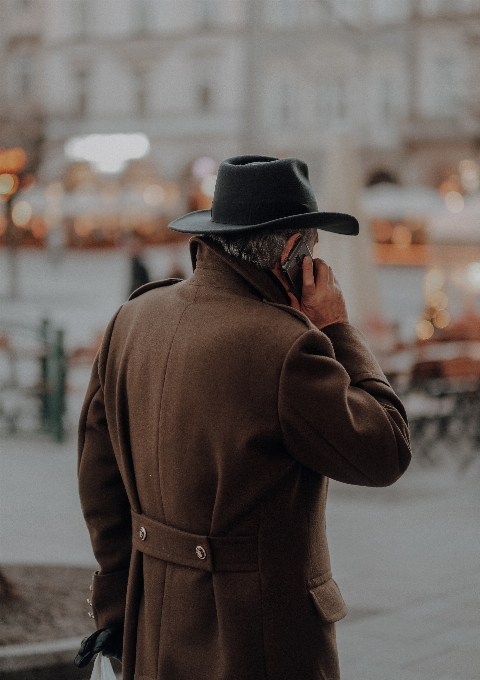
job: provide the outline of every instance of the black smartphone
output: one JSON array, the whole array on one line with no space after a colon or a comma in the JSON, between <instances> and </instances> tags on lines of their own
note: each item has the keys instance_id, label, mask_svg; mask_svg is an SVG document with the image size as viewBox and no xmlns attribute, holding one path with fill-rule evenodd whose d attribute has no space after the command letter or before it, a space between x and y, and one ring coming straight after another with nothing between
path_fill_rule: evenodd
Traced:
<instances>
[{"instance_id":1,"label":"black smartphone","mask_svg":"<svg viewBox=\"0 0 480 680\"><path fill-rule=\"evenodd\" d=\"M303 276L302 263L305 256L313 257L306 243L303 239L300 239L292 250L284 264L281 267L287 279L291 289L295 296L300 300L302 292L303 280Z\"/></svg>"}]
</instances>

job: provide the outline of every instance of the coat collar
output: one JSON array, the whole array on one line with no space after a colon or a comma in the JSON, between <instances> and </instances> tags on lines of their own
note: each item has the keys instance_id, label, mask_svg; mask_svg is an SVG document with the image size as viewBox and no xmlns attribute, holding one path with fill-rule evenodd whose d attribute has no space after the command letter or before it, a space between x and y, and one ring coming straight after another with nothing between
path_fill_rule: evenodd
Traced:
<instances>
[{"instance_id":1,"label":"coat collar","mask_svg":"<svg viewBox=\"0 0 480 680\"><path fill-rule=\"evenodd\" d=\"M219 247L203 238L195 236L189 241L193 272L192 282L199 284L208 284L236 290L240 294L253 295L269 302L284 305L291 305L287 293L273 273L259 269L250 264L228 255Z\"/></svg>"}]
</instances>

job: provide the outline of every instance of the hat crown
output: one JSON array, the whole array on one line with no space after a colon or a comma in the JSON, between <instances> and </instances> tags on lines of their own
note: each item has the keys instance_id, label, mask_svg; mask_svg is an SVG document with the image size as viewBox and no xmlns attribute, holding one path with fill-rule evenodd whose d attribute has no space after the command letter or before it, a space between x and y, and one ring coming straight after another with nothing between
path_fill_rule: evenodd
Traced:
<instances>
[{"instance_id":1,"label":"hat crown","mask_svg":"<svg viewBox=\"0 0 480 680\"><path fill-rule=\"evenodd\" d=\"M264 156L238 156L223 161L219 167L212 206L212 222L235 225L253 225L295 215L318 211L316 200L309 181L307 164L296 158L281 159Z\"/></svg>"}]
</instances>

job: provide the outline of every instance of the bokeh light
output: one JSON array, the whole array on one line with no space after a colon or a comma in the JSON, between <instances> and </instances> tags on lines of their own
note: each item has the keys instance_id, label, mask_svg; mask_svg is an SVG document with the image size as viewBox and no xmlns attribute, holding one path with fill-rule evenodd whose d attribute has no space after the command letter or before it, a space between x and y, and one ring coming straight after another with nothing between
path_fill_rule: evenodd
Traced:
<instances>
[{"instance_id":1,"label":"bokeh light","mask_svg":"<svg viewBox=\"0 0 480 680\"><path fill-rule=\"evenodd\" d=\"M465 203L463 196L459 192L455 191L449 191L444 198L445 204L448 210L453 213L458 213L462 211L464 207Z\"/></svg>"},{"instance_id":2,"label":"bokeh light","mask_svg":"<svg viewBox=\"0 0 480 680\"><path fill-rule=\"evenodd\" d=\"M472 290L476 292L480 292L480 262L471 262L467 267L465 271L465 280L467 284Z\"/></svg>"},{"instance_id":3,"label":"bokeh light","mask_svg":"<svg viewBox=\"0 0 480 680\"><path fill-rule=\"evenodd\" d=\"M34 238L41 240L46 236L47 230L47 225L45 221L40 217L35 216L32 220L31 229L32 234Z\"/></svg>"},{"instance_id":4,"label":"bokeh light","mask_svg":"<svg viewBox=\"0 0 480 680\"><path fill-rule=\"evenodd\" d=\"M440 329L446 328L449 324L451 320L450 314L444 310L440 310L434 315L433 322L436 327Z\"/></svg>"},{"instance_id":5,"label":"bokeh light","mask_svg":"<svg viewBox=\"0 0 480 680\"><path fill-rule=\"evenodd\" d=\"M417 337L421 340L425 340L429 339L433 336L434 332L434 326L429 320L423 319L416 324L416 329Z\"/></svg>"},{"instance_id":6,"label":"bokeh light","mask_svg":"<svg viewBox=\"0 0 480 680\"><path fill-rule=\"evenodd\" d=\"M217 178L217 175L213 174L205 177L204 178L201 183L201 189L202 193L209 197L213 197Z\"/></svg>"},{"instance_id":7,"label":"bokeh light","mask_svg":"<svg viewBox=\"0 0 480 680\"><path fill-rule=\"evenodd\" d=\"M32 216L32 207L27 201L23 200L15 204L12 211L12 219L15 225L19 227L23 227L27 225L30 220Z\"/></svg>"},{"instance_id":8,"label":"bokeh light","mask_svg":"<svg viewBox=\"0 0 480 680\"><path fill-rule=\"evenodd\" d=\"M480 187L480 170L478 164L473 160L467 159L459 162L459 167L462 187L469 193L477 192Z\"/></svg>"},{"instance_id":9,"label":"bokeh light","mask_svg":"<svg viewBox=\"0 0 480 680\"><path fill-rule=\"evenodd\" d=\"M26 152L20 147L15 147L13 148L0 150L0 166L4 172L11 173L17 173L23 168L27 160Z\"/></svg>"},{"instance_id":10,"label":"bokeh light","mask_svg":"<svg viewBox=\"0 0 480 680\"><path fill-rule=\"evenodd\" d=\"M213 158L207 157L200 157L193 162L192 169L192 173L196 178L201 179L210 175L215 174L217 164Z\"/></svg>"},{"instance_id":11,"label":"bokeh light","mask_svg":"<svg viewBox=\"0 0 480 680\"><path fill-rule=\"evenodd\" d=\"M81 237L87 236L91 233L95 226L95 223L92 217L88 215L83 215L78 217L74 221L74 230L77 235Z\"/></svg>"},{"instance_id":12,"label":"bokeh light","mask_svg":"<svg viewBox=\"0 0 480 680\"><path fill-rule=\"evenodd\" d=\"M18 180L17 180L16 176L9 173L2 173L0 176L0 194L7 195L12 194L18 184Z\"/></svg>"},{"instance_id":13,"label":"bokeh light","mask_svg":"<svg viewBox=\"0 0 480 680\"><path fill-rule=\"evenodd\" d=\"M164 188L160 185L156 184L153 184L146 187L143 192L143 196L144 202L148 205L152 206L156 206L160 205L164 202L166 195Z\"/></svg>"},{"instance_id":14,"label":"bokeh light","mask_svg":"<svg viewBox=\"0 0 480 680\"><path fill-rule=\"evenodd\" d=\"M46 186L45 193L46 200L50 202L56 202L60 201L64 193L64 184L60 181L53 181Z\"/></svg>"},{"instance_id":15,"label":"bokeh light","mask_svg":"<svg viewBox=\"0 0 480 680\"><path fill-rule=\"evenodd\" d=\"M391 238L393 244L398 247L405 248L411 244L412 240L412 233L410 229L405 225L399 224L394 227Z\"/></svg>"},{"instance_id":16,"label":"bokeh light","mask_svg":"<svg viewBox=\"0 0 480 680\"><path fill-rule=\"evenodd\" d=\"M117 173L122 171L130 160L143 158L150 150L150 142L147 136L141 132L131 134L93 134L70 139L64 146L65 155L72 160L91 162L97 171L104 173Z\"/></svg>"},{"instance_id":17,"label":"bokeh light","mask_svg":"<svg viewBox=\"0 0 480 680\"><path fill-rule=\"evenodd\" d=\"M428 271L425 275L424 282L426 292L428 297L428 294L440 289L444 285L445 281L445 274L443 270L437 267L434 267Z\"/></svg>"},{"instance_id":18,"label":"bokeh light","mask_svg":"<svg viewBox=\"0 0 480 680\"><path fill-rule=\"evenodd\" d=\"M448 296L444 292L440 290L436 290L431 293L427 296L427 300L430 305L434 308L439 311L443 310L447 307L448 303Z\"/></svg>"},{"instance_id":19,"label":"bokeh light","mask_svg":"<svg viewBox=\"0 0 480 680\"><path fill-rule=\"evenodd\" d=\"M388 243L391 239L393 231L393 227L391 223L386 220L381 220L380 219L372 221L372 227L374 232L375 240L379 243Z\"/></svg>"}]
</instances>

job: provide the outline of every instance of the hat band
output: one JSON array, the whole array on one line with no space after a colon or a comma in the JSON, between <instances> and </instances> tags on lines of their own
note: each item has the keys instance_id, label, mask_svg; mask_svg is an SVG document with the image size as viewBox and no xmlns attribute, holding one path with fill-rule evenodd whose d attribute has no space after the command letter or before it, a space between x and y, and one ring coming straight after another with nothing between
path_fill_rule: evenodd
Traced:
<instances>
[{"instance_id":1,"label":"hat band","mask_svg":"<svg viewBox=\"0 0 480 680\"><path fill-rule=\"evenodd\" d=\"M223 202L214 201L212 205L212 222L230 225L249 225L260 224L285 217L314 212L318 210L316 203L283 202L277 201L270 203L266 202L260 203L241 203Z\"/></svg>"}]
</instances>

